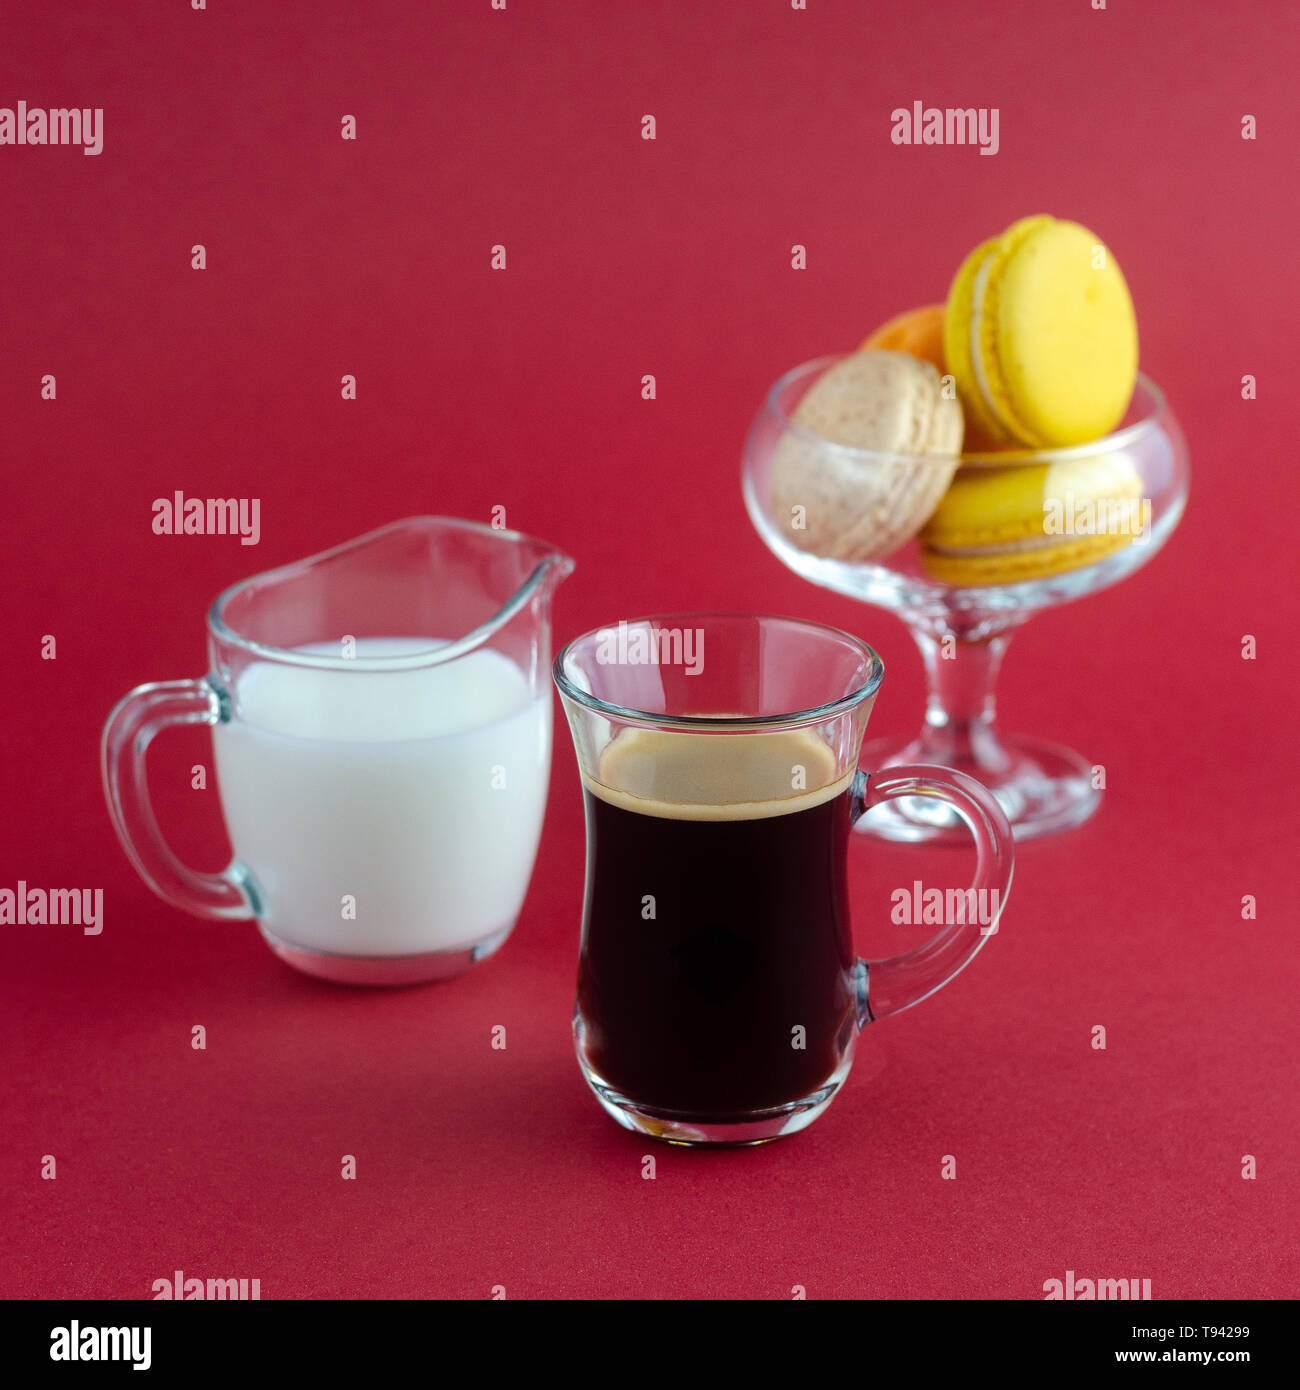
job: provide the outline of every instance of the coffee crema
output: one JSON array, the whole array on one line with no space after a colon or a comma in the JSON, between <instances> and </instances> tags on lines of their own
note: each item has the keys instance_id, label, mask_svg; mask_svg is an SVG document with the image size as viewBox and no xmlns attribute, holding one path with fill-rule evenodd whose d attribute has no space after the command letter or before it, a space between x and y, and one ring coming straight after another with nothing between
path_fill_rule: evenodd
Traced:
<instances>
[{"instance_id":1,"label":"coffee crema","mask_svg":"<svg viewBox=\"0 0 1300 1390\"><path fill-rule=\"evenodd\" d=\"M602 750L596 777L582 773L584 785L592 794L612 804L643 815L682 820L738 821L785 815L820 804L842 792L852 779L852 769L837 778L835 754L824 741L808 730L776 730L769 733L698 733L639 728L625 730Z\"/></svg>"}]
</instances>

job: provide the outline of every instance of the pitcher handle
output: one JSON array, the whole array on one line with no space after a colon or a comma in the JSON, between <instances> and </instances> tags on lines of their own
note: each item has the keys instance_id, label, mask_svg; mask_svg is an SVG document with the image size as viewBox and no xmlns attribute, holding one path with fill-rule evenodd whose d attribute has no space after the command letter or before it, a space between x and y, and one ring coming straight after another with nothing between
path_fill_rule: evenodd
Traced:
<instances>
[{"instance_id":1,"label":"pitcher handle","mask_svg":"<svg viewBox=\"0 0 1300 1390\"><path fill-rule=\"evenodd\" d=\"M998 923L1012 879L1014 863L1013 835L1005 813L991 793L970 776L938 765L891 766L871 777L859 770L853 782L851 815L854 821L882 802L905 796L930 796L945 802L959 814L974 837L977 853L976 878L960 899L963 908L928 942L908 953L878 961L858 961L860 1025L900 1012L930 996L959 973L998 929Z\"/></svg>"},{"instance_id":2,"label":"pitcher handle","mask_svg":"<svg viewBox=\"0 0 1300 1390\"><path fill-rule=\"evenodd\" d=\"M259 900L248 869L236 859L220 874L194 872L177 858L161 833L147 790L146 752L155 735L169 726L200 723L212 726L230 719L229 697L207 678L144 684L133 689L114 708L105 724L101 744L101 768L105 795L113 825L128 857L145 883L164 901L200 916L223 919L246 919L257 915Z\"/></svg>"}]
</instances>

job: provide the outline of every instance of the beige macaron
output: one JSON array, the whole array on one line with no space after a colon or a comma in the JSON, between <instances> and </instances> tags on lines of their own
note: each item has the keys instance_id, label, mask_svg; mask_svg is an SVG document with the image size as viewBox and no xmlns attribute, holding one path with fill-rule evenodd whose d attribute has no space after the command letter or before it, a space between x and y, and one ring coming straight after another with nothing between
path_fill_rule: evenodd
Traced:
<instances>
[{"instance_id":1,"label":"beige macaron","mask_svg":"<svg viewBox=\"0 0 1300 1390\"><path fill-rule=\"evenodd\" d=\"M903 353L871 349L846 356L820 376L795 407L788 428L774 451L770 491L772 517L792 545L827 558L859 563L888 554L916 534L939 504L958 466L965 425L956 396L945 396L939 372L929 363Z\"/></svg>"}]
</instances>

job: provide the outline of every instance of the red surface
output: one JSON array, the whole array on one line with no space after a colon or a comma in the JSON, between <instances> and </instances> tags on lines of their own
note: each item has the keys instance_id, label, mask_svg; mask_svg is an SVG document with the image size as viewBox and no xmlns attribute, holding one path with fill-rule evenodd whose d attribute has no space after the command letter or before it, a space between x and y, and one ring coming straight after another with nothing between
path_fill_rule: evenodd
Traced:
<instances>
[{"instance_id":1,"label":"red surface","mask_svg":"<svg viewBox=\"0 0 1300 1390\"><path fill-rule=\"evenodd\" d=\"M261 1278L263 1296L694 1296L1038 1297L1053 1276L1150 1277L1154 1297L1293 1296L1299 1288L1296 909L1294 469L1296 16L1293 6L1018 4L688 3L475 3L283 6L211 0L208 12L136 2L18 7L0 49L0 102L105 107L105 151L0 147L0 345L5 743L0 882L103 886L107 926L97 939L57 927L0 927L0 1294L144 1297L170 1273ZM348 992L300 978L274 960L250 926L201 923L166 908L136 879L112 836L97 783L96 739L112 701L137 681L201 674L205 604L228 582L414 512L490 516L564 545L580 565L557 599L557 636L653 609L755 607L829 620L872 640L890 668L871 732L903 734L920 720L921 664L897 620L805 586L766 553L744 517L737 482L740 443L766 384L799 360L852 346L890 313L940 297L967 247L1021 215L1043 209L1093 226L1120 257L1139 309L1143 362L1176 404L1193 449L1193 501L1171 546L1124 586L1037 619L1013 643L1001 685L1006 725L1065 740L1108 768L1105 806L1085 829L1022 849L1003 931L969 973L925 1006L869 1029L845 1092L805 1135L754 1151L667 1150L619 1131L584 1089L568 1038L583 867L579 782L562 727L540 862L518 932L496 960L452 984L396 993ZM969 858L855 845L859 944L878 956L910 939L886 920L892 886L965 879ZM215 868L225 857L214 793L187 788L206 735L155 745L159 810L181 850ZM915 101L1000 108L1000 153L891 145L889 111ZM262 498L262 542L153 536L151 502L174 492ZM358 141L338 138L343 113L358 116ZM508 271L488 268L494 242L508 246Z\"/></svg>"}]
</instances>

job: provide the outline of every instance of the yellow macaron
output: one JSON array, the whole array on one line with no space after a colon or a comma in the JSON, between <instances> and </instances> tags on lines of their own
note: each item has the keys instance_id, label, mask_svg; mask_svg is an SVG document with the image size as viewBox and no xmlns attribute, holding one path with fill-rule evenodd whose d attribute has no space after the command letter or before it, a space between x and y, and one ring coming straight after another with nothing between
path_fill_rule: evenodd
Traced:
<instances>
[{"instance_id":1,"label":"yellow macaron","mask_svg":"<svg viewBox=\"0 0 1300 1390\"><path fill-rule=\"evenodd\" d=\"M1041 215L1020 219L1000 235L982 243L962 262L948 294L943 329L944 355L968 419L987 438L1033 447L1071 446L1100 438L1118 426L1133 396L1138 358L1136 318L1126 282L1111 252L1092 232L1076 223Z\"/></svg>"},{"instance_id":2,"label":"yellow macaron","mask_svg":"<svg viewBox=\"0 0 1300 1390\"><path fill-rule=\"evenodd\" d=\"M1088 565L1150 533L1150 506L1142 497L1143 483L1131 460L1121 451L1109 451L1051 463L1014 465L1003 468L966 467L960 470L920 534L922 565L935 580L961 587L999 585L1046 577Z\"/></svg>"}]
</instances>

